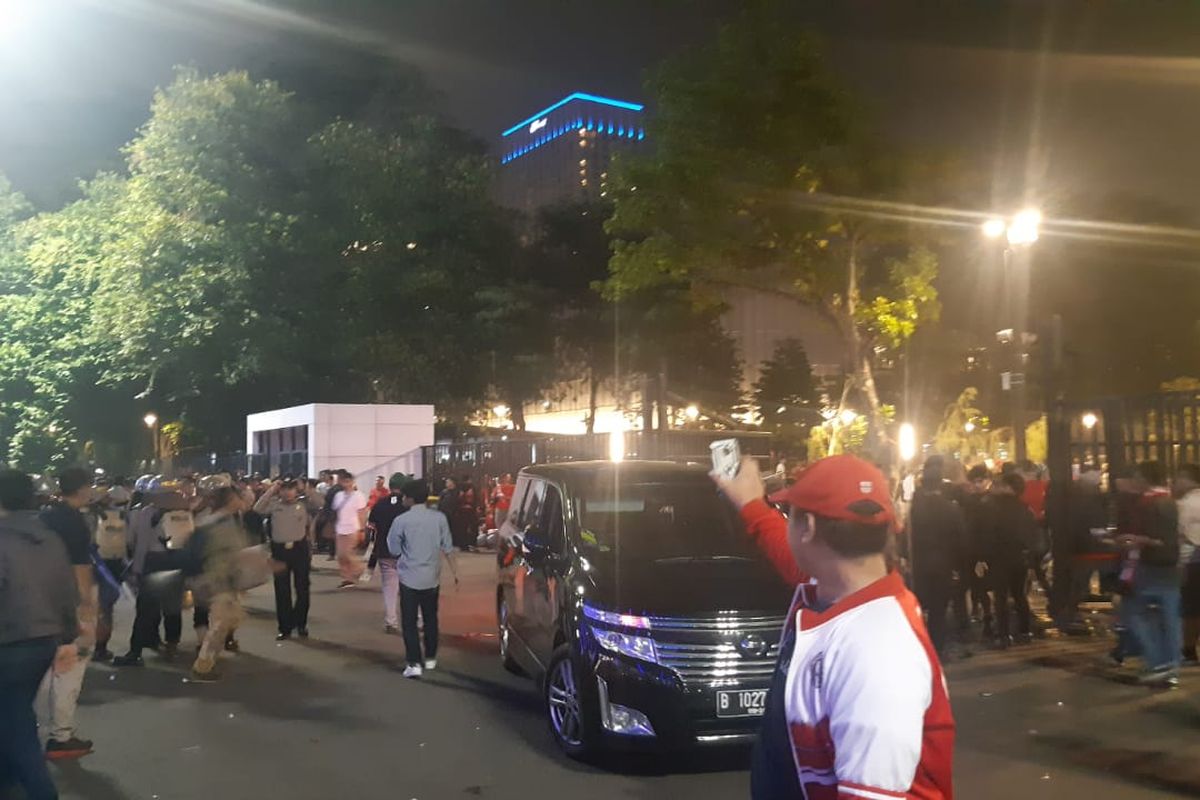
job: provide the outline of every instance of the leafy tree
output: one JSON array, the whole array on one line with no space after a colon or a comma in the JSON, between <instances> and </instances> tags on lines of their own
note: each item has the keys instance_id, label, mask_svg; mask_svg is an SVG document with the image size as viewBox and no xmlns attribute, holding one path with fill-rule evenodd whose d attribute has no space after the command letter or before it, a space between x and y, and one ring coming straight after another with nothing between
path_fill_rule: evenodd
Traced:
<instances>
[{"instance_id":1,"label":"leafy tree","mask_svg":"<svg viewBox=\"0 0 1200 800\"><path fill-rule=\"evenodd\" d=\"M762 363L760 377L754 387L754 401L765 428L772 431L786 441L788 450L795 450L804 440L811 425L820 419L817 409L819 394L803 343L797 339L784 339L777 343L772 358Z\"/></svg>"},{"instance_id":2,"label":"leafy tree","mask_svg":"<svg viewBox=\"0 0 1200 800\"><path fill-rule=\"evenodd\" d=\"M344 120L323 124L278 85L236 71L208 78L186 69L154 98L150 118L126 149L127 175L101 175L85 184L81 201L11 226L23 206L0 186L0 308L7 323L0 335L0 445L27 466L46 461L49 450L119 454L101 440L144 440L139 418L149 406L168 424L179 423L180 442L200 440L217 449L238 446L243 417L248 411L296 402L359 399L390 401L463 399L462 410L484 395L485 376L478 367L478 302L474 289L507 274L512 238L505 218L488 199L489 173L484 148L460 132L423 113L393 113L382 131Z\"/></svg>"},{"instance_id":3,"label":"leafy tree","mask_svg":"<svg viewBox=\"0 0 1200 800\"><path fill-rule=\"evenodd\" d=\"M842 332L848 380L843 403L854 389L866 399L876 450L886 442L886 423L872 365L877 352L899 347L919 324L937 319L936 256L898 224L858 215L851 205L829 201L817 192L867 199L912 199L926 165L884 150L855 126L845 98L828 80L812 43L768 4L755 4L735 23L723 28L716 42L667 62L648 83L657 109L652 131L659 148L653 157L631 160L615 171L615 210L608 227L617 239L608 290L613 297L683 280L698 307L720 306L723 291L734 286L773 292L817 309Z\"/></svg>"}]
</instances>

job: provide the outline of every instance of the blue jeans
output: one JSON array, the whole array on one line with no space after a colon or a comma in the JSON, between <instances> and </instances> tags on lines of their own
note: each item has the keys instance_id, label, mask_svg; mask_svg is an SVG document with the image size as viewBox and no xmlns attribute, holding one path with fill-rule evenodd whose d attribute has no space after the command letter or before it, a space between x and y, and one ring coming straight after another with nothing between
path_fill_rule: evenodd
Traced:
<instances>
[{"instance_id":1,"label":"blue jeans","mask_svg":"<svg viewBox=\"0 0 1200 800\"><path fill-rule=\"evenodd\" d=\"M45 755L40 743L33 704L41 681L53 662L58 643L56 638L48 637L0 645L0 790L13 783L23 788L29 800L57 800L58 794L47 768Z\"/></svg>"},{"instance_id":2,"label":"blue jeans","mask_svg":"<svg viewBox=\"0 0 1200 800\"><path fill-rule=\"evenodd\" d=\"M1178 582L1162 581L1135 582L1134 592L1122 602L1122 616L1140 647L1146 667L1153 670L1179 668L1181 661L1182 635L1181 629L1180 590Z\"/></svg>"}]
</instances>

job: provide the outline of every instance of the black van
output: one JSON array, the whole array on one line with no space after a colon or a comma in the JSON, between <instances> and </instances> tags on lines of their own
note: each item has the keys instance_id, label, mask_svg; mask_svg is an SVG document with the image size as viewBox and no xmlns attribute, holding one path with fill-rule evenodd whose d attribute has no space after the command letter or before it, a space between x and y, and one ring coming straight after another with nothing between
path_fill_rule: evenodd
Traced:
<instances>
[{"instance_id":1,"label":"black van","mask_svg":"<svg viewBox=\"0 0 1200 800\"><path fill-rule=\"evenodd\" d=\"M519 474L509 516L500 532L497 602L500 654L507 669L539 678L550 731L564 751L578 758L603 745L625 743L673 746L742 742L755 736L778 649L778 639L793 592L755 550L730 504L719 496L704 467L669 463L628 461L575 463L528 467Z\"/></svg>"}]
</instances>

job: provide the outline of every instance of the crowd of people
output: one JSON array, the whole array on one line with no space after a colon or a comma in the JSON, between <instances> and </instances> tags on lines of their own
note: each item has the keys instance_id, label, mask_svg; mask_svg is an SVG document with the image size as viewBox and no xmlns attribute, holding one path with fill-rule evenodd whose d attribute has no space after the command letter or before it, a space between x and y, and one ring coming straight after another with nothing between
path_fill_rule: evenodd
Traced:
<instances>
[{"instance_id":1,"label":"crowd of people","mask_svg":"<svg viewBox=\"0 0 1200 800\"><path fill-rule=\"evenodd\" d=\"M0 787L15 781L32 800L57 797L45 760L82 757L93 750L93 742L78 736L74 714L88 664L95 660L124 668L143 667L146 650L169 662L180 657L184 612L190 607L195 647L187 680L198 684L220 680L219 654L240 649L235 633L242 618L241 597L246 590L273 580L279 640L309 637L310 575L314 551L324 548L337 563L341 590L365 584L379 567L385 633L403 635L407 678L417 678L437 665L439 588L443 563L448 564L457 583L452 532L455 513L464 520L470 485L449 486L438 497L427 483L400 473L378 480L368 499L358 489L353 475L345 470L323 472L315 479L286 476L276 480L223 474L170 480L146 475L136 481L98 479L85 469L70 468L57 475L57 486L39 485L32 476L12 470L0 472ZM118 656L111 649L116 606L123 594L134 598L128 650ZM460 549L474 547L475 536L461 538Z\"/></svg>"},{"instance_id":2,"label":"crowd of people","mask_svg":"<svg viewBox=\"0 0 1200 800\"><path fill-rule=\"evenodd\" d=\"M1046 499L1054 491L1035 464L1005 465L996 473L982 463L968 469L933 455L901 492L902 505L907 506L906 536L899 549L925 613L931 640L944 658L967 655L972 642L1002 649L1025 642L1052 625L1066 632L1082 632L1081 603L1091 600L1116 603L1118 643L1110 656L1118 665L1135 656L1141 659L1140 681L1152 687L1178 686L1180 664L1197 664L1196 645L1200 630L1200 466L1181 465L1170 483L1160 462L1144 462L1105 488L1106 475L1096 466L1082 465L1065 493L1066 525L1058 532L1047 530ZM1055 609L1046 567L1052 567L1051 535L1065 537L1056 553L1070 558L1056 569L1063 581ZM1046 598L1048 615L1035 619L1029 597L1038 591Z\"/></svg>"}]
</instances>

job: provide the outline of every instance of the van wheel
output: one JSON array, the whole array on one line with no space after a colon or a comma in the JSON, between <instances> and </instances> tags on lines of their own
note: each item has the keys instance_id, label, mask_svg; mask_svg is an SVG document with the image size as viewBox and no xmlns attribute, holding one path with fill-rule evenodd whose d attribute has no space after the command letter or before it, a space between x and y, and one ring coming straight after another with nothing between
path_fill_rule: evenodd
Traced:
<instances>
[{"instance_id":1,"label":"van wheel","mask_svg":"<svg viewBox=\"0 0 1200 800\"><path fill-rule=\"evenodd\" d=\"M526 673L513 657L511 651L511 628L509 620L509 613L506 600L501 598L498 605L498 636L500 655L504 669L513 674L523 677Z\"/></svg>"},{"instance_id":2,"label":"van wheel","mask_svg":"<svg viewBox=\"0 0 1200 800\"><path fill-rule=\"evenodd\" d=\"M595 754L599 742L597 696L588 671L582 668L565 643L556 649L550 661L544 683L544 694L547 716L551 733L562 750L572 758L585 759Z\"/></svg>"}]
</instances>

